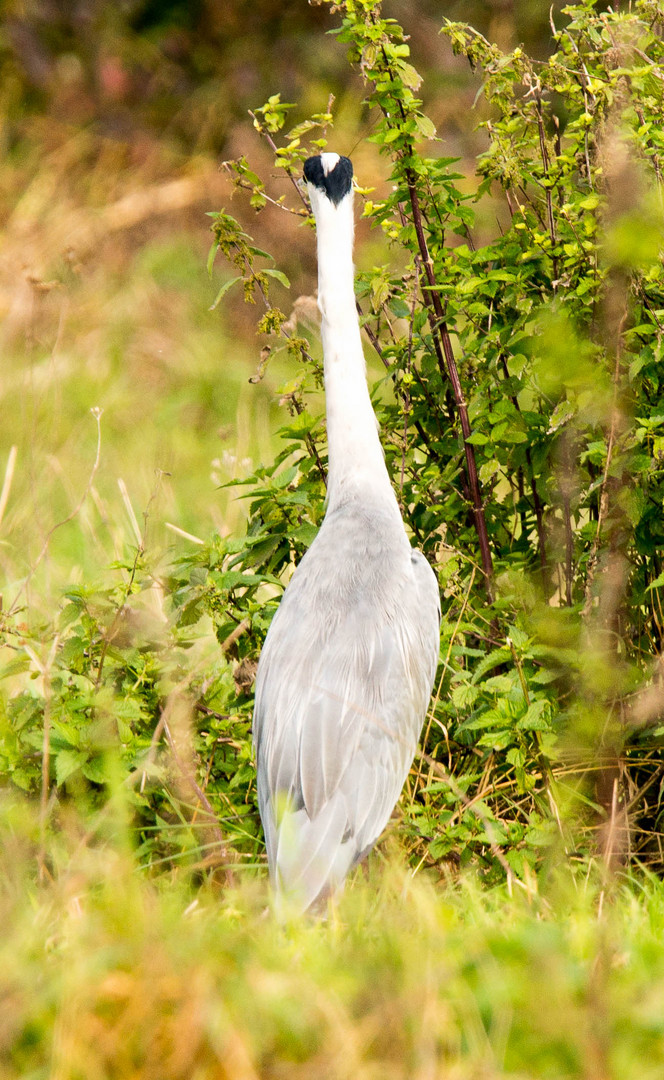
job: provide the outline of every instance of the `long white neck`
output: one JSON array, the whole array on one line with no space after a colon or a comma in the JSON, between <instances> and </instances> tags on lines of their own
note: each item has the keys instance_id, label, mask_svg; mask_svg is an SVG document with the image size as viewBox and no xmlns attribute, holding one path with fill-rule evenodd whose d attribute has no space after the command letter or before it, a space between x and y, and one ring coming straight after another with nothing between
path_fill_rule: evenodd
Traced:
<instances>
[{"instance_id":1,"label":"long white neck","mask_svg":"<svg viewBox=\"0 0 664 1080\"><path fill-rule=\"evenodd\" d=\"M398 513L396 500L390 483L378 434L378 427L367 387L366 370L354 293L353 246L354 223L352 191L335 206L323 192L309 188L317 227L318 277L318 303L322 317L321 331L323 344L329 465L328 480L328 505L330 509L359 492L373 493L390 499Z\"/></svg>"}]
</instances>

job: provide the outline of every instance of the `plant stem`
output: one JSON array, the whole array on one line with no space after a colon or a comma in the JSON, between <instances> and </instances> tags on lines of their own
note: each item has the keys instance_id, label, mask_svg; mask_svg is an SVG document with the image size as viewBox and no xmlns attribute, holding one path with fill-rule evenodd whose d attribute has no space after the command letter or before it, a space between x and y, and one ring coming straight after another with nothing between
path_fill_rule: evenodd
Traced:
<instances>
[{"instance_id":1,"label":"plant stem","mask_svg":"<svg viewBox=\"0 0 664 1080\"><path fill-rule=\"evenodd\" d=\"M432 262L425 237L414 172L406 166L405 173L417 239L424 273L428 287L423 290L423 301L428 309L433 338L441 374L446 375L452 387L456 409L459 417L463 439L467 475L488 600L491 604L494 598L493 579L493 565L473 445L467 441L471 433L467 407L463 392L441 301L438 293Z\"/></svg>"},{"instance_id":2,"label":"plant stem","mask_svg":"<svg viewBox=\"0 0 664 1080\"><path fill-rule=\"evenodd\" d=\"M530 486L536 519L541 569L544 574L547 568L546 537L544 528L543 507L538 491L535 478L530 448L528 445L525 450L526 461L528 466ZM505 377L509 379L509 371L505 357L501 354L500 361ZM519 414L521 409L516 395L511 395L510 400Z\"/></svg>"}]
</instances>

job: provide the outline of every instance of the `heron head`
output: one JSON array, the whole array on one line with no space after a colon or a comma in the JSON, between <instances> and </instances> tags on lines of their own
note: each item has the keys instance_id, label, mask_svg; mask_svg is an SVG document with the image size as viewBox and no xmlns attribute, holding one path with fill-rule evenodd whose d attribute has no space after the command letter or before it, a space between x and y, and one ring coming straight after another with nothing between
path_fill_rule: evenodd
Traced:
<instances>
[{"instance_id":1,"label":"heron head","mask_svg":"<svg viewBox=\"0 0 664 1080\"><path fill-rule=\"evenodd\" d=\"M336 207L352 190L353 167L349 158L331 152L308 158L304 164L304 177L310 187L325 196L330 203Z\"/></svg>"}]
</instances>

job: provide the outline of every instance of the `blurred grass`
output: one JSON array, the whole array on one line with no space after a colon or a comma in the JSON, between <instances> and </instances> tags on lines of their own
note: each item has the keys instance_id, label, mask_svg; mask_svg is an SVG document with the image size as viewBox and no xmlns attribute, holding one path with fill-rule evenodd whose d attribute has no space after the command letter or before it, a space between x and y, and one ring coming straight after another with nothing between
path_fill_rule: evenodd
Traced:
<instances>
[{"instance_id":1,"label":"blurred grass","mask_svg":"<svg viewBox=\"0 0 664 1080\"><path fill-rule=\"evenodd\" d=\"M178 872L149 882L136 871L123 821L121 800L86 832L79 819L65 815L57 842L51 845L42 884L35 883L31 867L40 842L38 819L18 801L2 806L3 871L0 898L4 933L1 946L0 1077L27 1080L125 1077L194 1080L265 1077L446 1078L450 1080L638 1077L656 1080L664 1067L664 892L655 880L611 886L605 893L596 868L575 882L552 873L547 883L514 894L481 888L467 876L439 891L388 862L356 877L326 921L292 922L279 927L265 914L265 892L255 880L222 892Z\"/></svg>"},{"instance_id":2,"label":"blurred grass","mask_svg":"<svg viewBox=\"0 0 664 1080\"><path fill-rule=\"evenodd\" d=\"M34 563L49 531L71 513L86 491L95 458L97 429L91 408L101 408L101 459L90 491L79 514L51 536L47 558L33 581L30 599L42 607L50 590L95 576L136 540L117 481L123 478L138 522L150 502L150 540L160 548L174 544L175 534L165 529L165 521L195 535L238 530L242 519L242 509L218 486L248 471L257 458L270 456L270 411L274 388L249 387L252 358L248 348L225 329L219 314L208 311L214 292L203 265L207 223L202 214L198 230L150 237L145 244L124 251L117 267L107 257L86 268L47 267L43 278L16 281L16 293L27 293L26 310L18 314L18 299L12 296L14 324L5 335L0 395L3 417L0 470L5 471L12 445L16 447L15 465L0 534L0 557L7 598Z\"/></svg>"}]
</instances>

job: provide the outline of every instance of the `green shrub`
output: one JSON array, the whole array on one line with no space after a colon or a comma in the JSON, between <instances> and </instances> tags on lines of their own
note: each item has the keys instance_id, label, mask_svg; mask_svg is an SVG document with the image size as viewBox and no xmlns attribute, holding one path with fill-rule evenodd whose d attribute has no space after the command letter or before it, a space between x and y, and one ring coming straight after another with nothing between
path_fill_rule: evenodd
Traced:
<instances>
[{"instance_id":1,"label":"green shrub","mask_svg":"<svg viewBox=\"0 0 664 1080\"><path fill-rule=\"evenodd\" d=\"M442 32L483 76L486 145L474 178L463 177L442 150L418 96L420 84L403 30L371 0L334 4L342 19L338 35L365 81L372 135L390 170L388 195L361 188L363 214L390 244L390 261L358 276L357 290L366 336L386 369L375 398L388 463L410 532L439 572L443 602L440 672L419 756L402 799L404 844L413 863L435 872L470 863L489 879L530 880L531 871L561 857L571 865L588 852L661 867L661 708L656 664L660 649L664 478L660 370L664 314L661 199L662 105L660 6L643 0L626 12L601 12L587 2L565 9L549 61L534 61L518 48L506 56L467 25L446 21ZM272 290L289 279L226 212L213 215L211 265L220 250L238 272L216 296L220 304L237 281L260 310L261 370L285 347L298 367L282 396L290 415L281 432L285 449L240 489L250 505L246 536L214 540L170 567L151 565L143 549L117 569L121 583L103 591L71 590L54 627L25 627L17 610L5 614L5 636L14 657L5 672L0 753L5 776L48 806L72 798L102 807L119 769L131 790L145 863L184 862L197 870L227 862L214 817L237 858L252 863L260 851L250 747L251 679L260 647L288 574L315 534L324 512L326 449L320 401L321 367L305 328L273 303ZM286 131L290 108L275 94L255 115L255 126L271 142L276 167L296 182L304 158L327 145L328 112ZM259 214L270 199L286 204L243 158L232 165L236 183ZM157 626L148 613L154 589L169 603L169 619ZM295 183L292 210L307 216ZM209 649L211 626L222 648Z\"/></svg>"},{"instance_id":2,"label":"green shrub","mask_svg":"<svg viewBox=\"0 0 664 1080\"><path fill-rule=\"evenodd\" d=\"M373 141L389 164L389 195L360 187L364 214L392 245L390 262L359 275L357 292L367 339L382 361L393 392L375 395L386 455L412 535L438 569L444 598L440 677L425 734L425 748L403 802L411 855L427 865L449 860L473 861L491 873L524 875L553 846L569 859L601 847L611 860L635 857L660 865L659 801L652 793L662 766L657 692L647 693L659 648L663 479L658 445L663 298L661 180L662 104L660 8L640 2L629 13L597 12L592 2L566 7L549 61L534 61L518 48L506 55L467 25L446 21L442 32L483 76L486 142L472 187L441 149L418 95L421 79L411 63L405 32L372 1L335 4L343 20L338 36L365 80ZM282 575L299 555L298 538L320 523L325 459L324 429L310 404L321 374L296 326L271 301L263 256L224 212L214 220L215 244L239 269L247 298L266 308L259 325L273 351L285 345L301 362L287 394L292 414L280 471L254 477L247 548L232 565ZM275 150L275 165L296 181L306 156L328 145L325 115L284 133L289 111L276 95L256 113L255 125ZM270 190L243 159L234 163L235 183L260 213Z\"/></svg>"}]
</instances>

